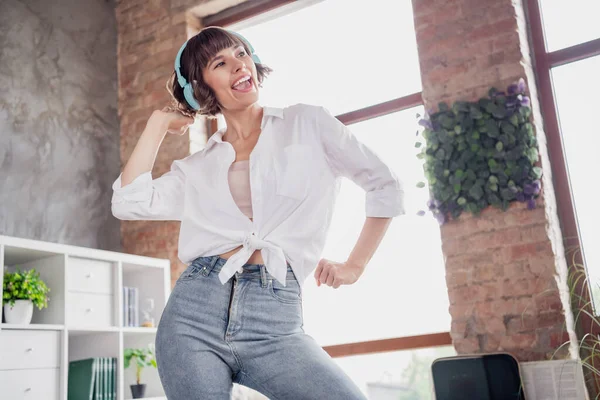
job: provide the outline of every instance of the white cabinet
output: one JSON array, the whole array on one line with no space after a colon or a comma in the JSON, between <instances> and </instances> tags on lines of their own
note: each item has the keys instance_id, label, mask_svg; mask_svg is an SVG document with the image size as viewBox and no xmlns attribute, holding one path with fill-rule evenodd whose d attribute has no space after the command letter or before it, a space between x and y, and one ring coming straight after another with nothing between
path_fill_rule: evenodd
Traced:
<instances>
[{"instance_id":1,"label":"white cabinet","mask_svg":"<svg viewBox=\"0 0 600 400\"><path fill-rule=\"evenodd\" d=\"M140 316L146 299L153 299L154 307L151 316L157 324L170 294L170 264L168 260L17 238L0 235L0 278L7 271L36 269L50 289L48 307L40 311L35 307L31 325L17 325L0 323L0 398L14 400L28 399L67 400L68 368L70 361L95 357L117 357L117 400L131 399L130 384L135 383L135 372L133 368L125 371L123 367L123 350L129 347L143 347L155 342L156 328L134 327L123 326L123 286L138 288ZM145 369L142 374L143 383L147 384L146 398L166 400L156 369ZM0 298L3 289L0 284Z\"/></svg>"},{"instance_id":2,"label":"white cabinet","mask_svg":"<svg viewBox=\"0 0 600 400\"><path fill-rule=\"evenodd\" d=\"M0 371L0 385L2 392L3 399L18 400L58 400L61 398L59 393L60 373L60 368L54 368L52 369L42 369L12 370Z\"/></svg>"},{"instance_id":3,"label":"white cabinet","mask_svg":"<svg viewBox=\"0 0 600 400\"><path fill-rule=\"evenodd\" d=\"M0 370L21 369L52 368L58 368L60 365L61 341L61 332L57 331L36 331L4 330L0 332Z\"/></svg>"}]
</instances>

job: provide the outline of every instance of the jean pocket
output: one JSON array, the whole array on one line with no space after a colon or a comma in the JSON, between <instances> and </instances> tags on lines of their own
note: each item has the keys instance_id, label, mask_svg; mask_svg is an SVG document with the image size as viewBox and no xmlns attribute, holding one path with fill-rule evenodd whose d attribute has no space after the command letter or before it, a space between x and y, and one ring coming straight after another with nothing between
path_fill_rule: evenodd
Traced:
<instances>
[{"instance_id":1,"label":"jean pocket","mask_svg":"<svg viewBox=\"0 0 600 400\"><path fill-rule=\"evenodd\" d=\"M180 276L177 282L182 281L187 281L195 279L200 276L203 275L207 276L209 271L210 265L210 258L201 257L194 260L188 267Z\"/></svg>"},{"instance_id":2,"label":"jean pocket","mask_svg":"<svg viewBox=\"0 0 600 400\"><path fill-rule=\"evenodd\" d=\"M278 281L272 278L269 282L269 291L272 297L282 303L291 304L296 304L302 302L300 287L298 281L294 279L290 279L286 281L286 286L284 286Z\"/></svg>"},{"instance_id":3,"label":"jean pocket","mask_svg":"<svg viewBox=\"0 0 600 400\"><path fill-rule=\"evenodd\" d=\"M277 181L276 186L276 193L279 195L299 200L305 199L308 191L310 177L309 174L311 166L312 151L310 146L306 145L295 144L285 147L282 152L275 157L275 162L274 167Z\"/></svg>"},{"instance_id":4,"label":"jean pocket","mask_svg":"<svg viewBox=\"0 0 600 400\"><path fill-rule=\"evenodd\" d=\"M191 280L195 278L199 275L201 267L196 264L192 263L183 272L178 279L177 282L179 282Z\"/></svg>"}]
</instances>

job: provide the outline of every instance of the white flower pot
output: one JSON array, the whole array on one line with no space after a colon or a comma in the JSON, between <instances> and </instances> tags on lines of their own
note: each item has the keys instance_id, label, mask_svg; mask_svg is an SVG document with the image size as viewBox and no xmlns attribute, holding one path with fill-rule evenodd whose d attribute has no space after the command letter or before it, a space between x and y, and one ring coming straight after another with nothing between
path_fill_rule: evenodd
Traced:
<instances>
[{"instance_id":1,"label":"white flower pot","mask_svg":"<svg viewBox=\"0 0 600 400\"><path fill-rule=\"evenodd\" d=\"M30 324L32 318L33 310L33 304L31 300L16 300L14 306L11 307L8 303L4 305L4 314L6 323L15 324Z\"/></svg>"}]
</instances>

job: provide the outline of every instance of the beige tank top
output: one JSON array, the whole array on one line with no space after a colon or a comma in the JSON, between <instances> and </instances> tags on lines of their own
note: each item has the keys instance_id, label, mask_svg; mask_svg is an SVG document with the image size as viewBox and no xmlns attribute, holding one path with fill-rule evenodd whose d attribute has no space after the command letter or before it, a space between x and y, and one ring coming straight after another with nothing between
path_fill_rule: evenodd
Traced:
<instances>
[{"instance_id":1,"label":"beige tank top","mask_svg":"<svg viewBox=\"0 0 600 400\"><path fill-rule=\"evenodd\" d=\"M231 193L234 201L243 214L251 219L253 216L251 197L249 173L249 160L233 162L230 168L228 180Z\"/></svg>"}]
</instances>

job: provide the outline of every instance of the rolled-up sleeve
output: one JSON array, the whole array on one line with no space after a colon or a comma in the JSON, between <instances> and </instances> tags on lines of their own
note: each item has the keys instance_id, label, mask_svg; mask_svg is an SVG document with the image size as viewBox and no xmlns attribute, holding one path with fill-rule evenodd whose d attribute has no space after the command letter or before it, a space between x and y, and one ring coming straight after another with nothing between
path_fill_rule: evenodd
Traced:
<instances>
[{"instance_id":1,"label":"rolled-up sleeve","mask_svg":"<svg viewBox=\"0 0 600 400\"><path fill-rule=\"evenodd\" d=\"M121 220L170 220L181 221L184 205L184 198L185 176L180 164L180 160L175 160L171 166L171 170L157 179L153 179L150 171L142 173L129 184L123 187L121 180L121 173L112 185L113 193L111 204L112 215Z\"/></svg>"},{"instance_id":2,"label":"rolled-up sleeve","mask_svg":"<svg viewBox=\"0 0 600 400\"><path fill-rule=\"evenodd\" d=\"M403 184L392 170L381 159L373 150L358 140L351 130L336 118L325 107L318 107L318 118L317 128L329 164L334 174L346 177L354 182L366 191L366 217L395 217L405 213Z\"/></svg>"}]
</instances>

